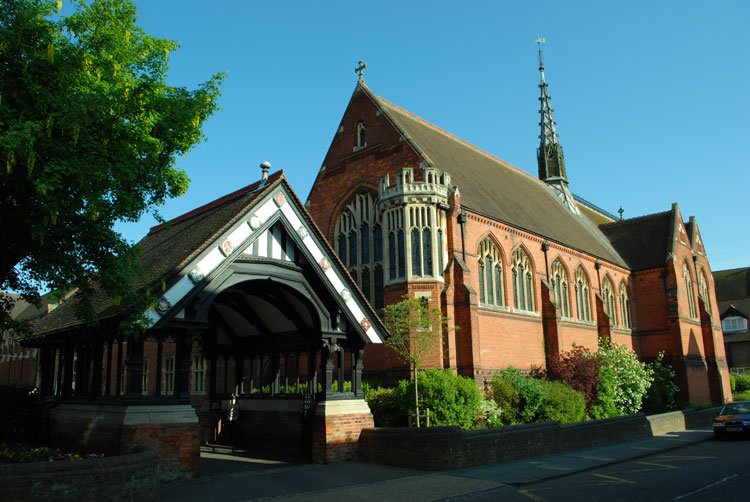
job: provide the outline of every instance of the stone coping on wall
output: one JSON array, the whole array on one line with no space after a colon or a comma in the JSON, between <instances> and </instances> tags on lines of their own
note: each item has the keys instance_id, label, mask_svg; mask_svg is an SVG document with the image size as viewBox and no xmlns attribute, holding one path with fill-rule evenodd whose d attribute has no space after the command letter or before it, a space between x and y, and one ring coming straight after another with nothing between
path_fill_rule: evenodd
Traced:
<instances>
[{"instance_id":1,"label":"stone coping on wall","mask_svg":"<svg viewBox=\"0 0 750 502\"><path fill-rule=\"evenodd\" d=\"M77 420L94 421L101 424L141 425L170 423L173 424L181 424L198 423L198 418L193 407L188 404L148 405L128 405L63 403L52 408L51 415L57 419L66 420Z\"/></svg>"},{"instance_id":2,"label":"stone coping on wall","mask_svg":"<svg viewBox=\"0 0 750 502\"><path fill-rule=\"evenodd\" d=\"M132 452L124 455L82 460L71 460L0 465L0 483L3 500L45 501L49 500L72 501L105 499L109 502L115 502L133 500L146 501L159 500L158 454L151 448L139 446L134 448Z\"/></svg>"},{"instance_id":3,"label":"stone coping on wall","mask_svg":"<svg viewBox=\"0 0 750 502\"><path fill-rule=\"evenodd\" d=\"M720 407L706 410L686 410L647 416L640 414L561 425L556 422L543 422L463 432L459 427L405 428L373 428L363 430L359 438L360 454L365 460L377 463L434 470L450 470L503 462L606 445L663 434L710 426Z\"/></svg>"}]
</instances>

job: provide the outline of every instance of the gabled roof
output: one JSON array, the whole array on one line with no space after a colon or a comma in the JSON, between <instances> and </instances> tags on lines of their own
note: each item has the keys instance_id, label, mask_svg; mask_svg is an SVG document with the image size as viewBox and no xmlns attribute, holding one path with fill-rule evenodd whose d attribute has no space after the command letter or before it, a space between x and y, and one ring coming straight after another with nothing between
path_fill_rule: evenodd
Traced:
<instances>
[{"instance_id":1,"label":"gabled roof","mask_svg":"<svg viewBox=\"0 0 750 502\"><path fill-rule=\"evenodd\" d=\"M387 101L374 95L363 83L356 88L366 93L415 150L431 165L450 174L453 182L460 190L462 206L471 211L588 253L617 265L626 266L625 262L598 228L596 223L584 216L575 215L563 206L554 193L544 182L439 128Z\"/></svg>"},{"instance_id":2,"label":"gabled roof","mask_svg":"<svg viewBox=\"0 0 750 502\"><path fill-rule=\"evenodd\" d=\"M264 185L259 181L187 213L164 224L153 227L147 236L138 243L141 250L141 263L147 271L137 286L150 289L160 305L168 305L167 313L152 309L147 313L155 325L177 313L175 308L203 279L190 278L190 272L197 270L206 278L223 263L228 264L240 254L249 242L261 235L253 230L264 222L284 218L294 229L291 235L299 241L298 246L306 249L316 264L321 280L330 282L334 291L339 292L345 288L354 299L343 298L342 308L372 341L381 341L385 330L377 316L309 215L281 172L270 175ZM37 333L42 334L78 327L82 324L75 316L73 300L56 309L37 326ZM95 300L95 310L100 320L115 317L129 310L127 306L119 306L102 292ZM228 240L233 244L227 249L219 251ZM317 265L318 261L325 261L327 266Z\"/></svg>"},{"instance_id":3,"label":"gabled roof","mask_svg":"<svg viewBox=\"0 0 750 502\"><path fill-rule=\"evenodd\" d=\"M717 299L732 299L746 297L750 297L750 267L740 268L713 272Z\"/></svg>"},{"instance_id":4,"label":"gabled roof","mask_svg":"<svg viewBox=\"0 0 750 502\"><path fill-rule=\"evenodd\" d=\"M672 236L670 231L673 211L668 211L627 219L599 226L601 230L626 262L630 269L634 271L664 266L670 247Z\"/></svg>"},{"instance_id":5,"label":"gabled roof","mask_svg":"<svg viewBox=\"0 0 750 502\"><path fill-rule=\"evenodd\" d=\"M750 320L750 297L742 299L738 299L731 301L719 301L718 304L721 320L727 317L739 316Z\"/></svg>"}]
</instances>

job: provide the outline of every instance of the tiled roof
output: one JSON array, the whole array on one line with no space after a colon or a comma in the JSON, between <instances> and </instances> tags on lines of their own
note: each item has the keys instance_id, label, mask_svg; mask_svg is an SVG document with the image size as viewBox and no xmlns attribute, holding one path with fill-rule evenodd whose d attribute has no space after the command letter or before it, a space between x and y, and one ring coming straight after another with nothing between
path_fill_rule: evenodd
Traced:
<instances>
[{"instance_id":1,"label":"tiled roof","mask_svg":"<svg viewBox=\"0 0 750 502\"><path fill-rule=\"evenodd\" d=\"M260 181L252 184L167 222L154 227L137 245L141 250L141 262L146 272L135 285L137 289L152 288L159 285L162 281L167 282L198 254L202 251L239 218L258 198L284 179L282 170L269 176L267 184L259 191ZM51 312L35 325L36 331L41 334L77 326L81 324L75 313L75 297ZM119 305L100 290L93 300L93 305L99 320L114 317L130 309L126 305Z\"/></svg>"},{"instance_id":2,"label":"tiled roof","mask_svg":"<svg viewBox=\"0 0 750 502\"><path fill-rule=\"evenodd\" d=\"M671 210L635 218L631 218L600 226L601 231L609 240L626 262L631 270L640 270L659 267L665 265L671 237L670 232L670 221L673 216Z\"/></svg>"},{"instance_id":3,"label":"tiled roof","mask_svg":"<svg viewBox=\"0 0 750 502\"><path fill-rule=\"evenodd\" d=\"M746 297L750 297L750 267L718 271L713 271L717 299L728 299Z\"/></svg>"},{"instance_id":4,"label":"tiled roof","mask_svg":"<svg viewBox=\"0 0 750 502\"><path fill-rule=\"evenodd\" d=\"M544 182L439 128L387 101L374 95L366 86L361 86L383 110L386 115L412 145L435 167L450 174L455 185L459 188L462 206L471 211L588 253L620 266L626 266L625 262L598 228L596 223L585 216L579 216L566 209Z\"/></svg>"}]
</instances>

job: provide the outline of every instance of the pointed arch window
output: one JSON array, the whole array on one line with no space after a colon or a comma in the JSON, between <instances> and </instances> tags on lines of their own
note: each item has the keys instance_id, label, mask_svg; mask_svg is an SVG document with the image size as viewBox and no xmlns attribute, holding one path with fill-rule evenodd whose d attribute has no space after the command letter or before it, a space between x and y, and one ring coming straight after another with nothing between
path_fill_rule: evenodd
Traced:
<instances>
[{"instance_id":1,"label":"pointed arch window","mask_svg":"<svg viewBox=\"0 0 750 502\"><path fill-rule=\"evenodd\" d=\"M697 313L693 289L693 284L689 269L686 263L683 263L683 276L685 283L687 293L686 298L688 303L689 311L689 317L692 319L697 319Z\"/></svg>"},{"instance_id":2,"label":"pointed arch window","mask_svg":"<svg viewBox=\"0 0 750 502\"><path fill-rule=\"evenodd\" d=\"M359 122L356 127L356 149L361 149L366 147L366 128L363 122Z\"/></svg>"},{"instance_id":3,"label":"pointed arch window","mask_svg":"<svg viewBox=\"0 0 750 502\"><path fill-rule=\"evenodd\" d=\"M504 297L502 259L499 250L492 240L488 237L481 242L478 251L478 272L480 296L480 304L495 306L504 306Z\"/></svg>"},{"instance_id":4,"label":"pointed arch window","mask_svg":"<svg viewBox=\"0 0 750 502\"><path fill-rule=\"evenodd\" d=\"M534 312L534 306L533 273L529 258L521 248L518 248L513 254L511 258L511 264L513 280L514 306L516 310Z\"/></svg>"},{"instance_id":5,"label":"pointed arch window","mask_svg":"<svg viewBox=\"0 0 750 502\"><path fill-rule=\"evenodd\" d=\"M620 292L620 307L622 318L622 326L625 328L632 328L631 308L627 288L625 281L622 281L620 284L619 294Z\"/></svg>"},{"instance_id":6,"label":"pointed arch window","mask_svg":"<svg viewBox=\"0 0 750 502\"><path fill-rule=\"evenodd\" d=\"M618 325L617 320L613 290L613 286L609 277L605 277L602 283L602 299L605 313L609 316L610 325Z\"/></svg>"},{"instance_id":7,"label":"pointed arch window","mask_svg":"<svg viewBox=\"0 0 750 502\"><path fill-rule=\"evenodd\" d=\"M578 267L575 274L576 303L577 309L577 319L583 321L591 321L590 294L588 279L582 267Z\"/></svg>"},{"instance_id":8,"label":"pointed arch window","mask_svg":"<svg viewBox=\"0 0 750 502\"><path fill-rule=\"evenodd\" d=\"M364 191L355 195L347 204L336 222L335 233L339 257L347 268L370 303L378 308L382 307L383 237L380 224L380 213L376 208L377 194ZM381 274L379 279L376 274Z\"/></svg>"},{"instance_id":9,"label":"pointed arch window","mask_svg":"<svg viewBox=\"0 0 750 502\"><path fill-rule=\"evenodd\" d=\"M559 260L555 260L551 268L551 280L556 302L559 309L560 309L562 317L570 317L570 313L568 293L568 284L567 275L563 266Z\"/></svg>"},{"instance_id":10,"label":"pointed arch window","mask_svg":"<svg viewBox=\"0 0 750 502\"><path fill-rule=\"evenodd\" d=\"M704 303L704 307L707 313L711 314L711 306L708 285L706 278L705 273L702 269L701 271L699 281L699 296Z\"/></svg>"}]
</instances>

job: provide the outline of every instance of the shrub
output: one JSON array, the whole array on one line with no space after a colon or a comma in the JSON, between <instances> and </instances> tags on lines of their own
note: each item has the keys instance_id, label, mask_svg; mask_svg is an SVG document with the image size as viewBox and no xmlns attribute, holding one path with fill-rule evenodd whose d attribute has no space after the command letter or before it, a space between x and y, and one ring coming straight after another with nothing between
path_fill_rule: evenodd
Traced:
<instances>
[{"instance_id":1,"label":"shrub","mask_svg":"<svg viewBox=\"0 0 750 502\"><path fill-rule=\"evenodd\" d=\"M750 391L746 391L735 394L734 393L733 400L736 401L750 401Z\"/></svg>"},{"instance_id":2,"label":"shrub","mask_svg":"<svg viewBox=\"0 0 750 502\"><path fill-rule=\"evenodd\" d=\"M39 423L43 415L43 402L41 396L30 386L6 382L0 384L0 441L6 441L32 443L36 442Z\"/></svg>"},{"instance_id":3,"label":"shrub","mask_svg":"<svg viewBox=\"0 0 750 502\"><path fill-rule=\"evenodd\" d=\"M499 427L503 425L502 420L502 412L500 408L493 399L482 399L479 408L475 425L476 429Z\"/></svg>"},{"instance_id":4,"label":"shrub","mask_svg":"<svg viewBox=\"0 0 750 502\"><path fill-rule=\"evenodd\" d=\"M601 341L598 354L604 362L605 368L614 373L614 403L620 414L632 414L640 411L644 397L653 380L653 369L639 360L635 352L623 345L609 341Z\"/></svg>"},{"instance_id":5,"label":"shrub","mask_svg":"<svg viewBox=\"0 0 750 502\"><path fill-rule=\"evenodd\" d=\"M379 388L372 389L367 393L365 398L374 418L375 427L395 427L407 425L407 419L408 399L399 388Z\"/></svg>"},{"instance_id":6,"label":"shrub","mask_svg":"<svg viewBox=\"0 0 750 502\"><path fill-rule=\"evenodd\" d=\"M596 354L581 346L574 346L572 350L561 354L556 358L551 358L546 371L538 369L534 372L533 376L543 377L548 380L565 382L574 389L579 391L583 394L587 409L596 403L599 391L599 371L603 364L603 360Z\"/></svg>"},{"instance_id":7,"label":"shrub","mask_svg":"<svg viewBox=\"0 0 750 502\"><path fill-rule=\"evenodd\" d=\"M750 391L750 375L734 374L735 380L735 387L733 390L734 392L741 393L746 391Z\"/></svg>"},{"instance_id":8,"label":"shrub","mask_svg":"<svg viewBox=\"0 0 750 502\"><path fill-rule=\"evenodd\" d=\"M736 390L736 378L734 374L730 372L729 377L730 381L730 385L732 393L734 393Z\"/></svg>"},{"instance_id":9,"label":"shrub","mask_svg":"<svg viewBox=\"0 0 750 502\"><path fill-rule=\"evenodd\" d=\"M614 370L608 366L602 366L598 373L598 387L596 399L588 408L588 414L593 419L603 419L611 417L622 415L615 402L615 395L617 384L617 376Z\"/></svg>"},{"instance_id":10,"label":"shrub","mask_svg":"<svg viewBox=\"0 0 750 502\"><path fill-rule=\"evenodd\" d=\"M465 429L471 429L476 419L482 398L481 394L474 380L455 374L449 370L428 369L419 373L419 391L420 411L424 412L426 408L430 408L430 426L437 426L455 425ZM399 381L398 391L407 396L414 396L414 381Z\"/></svg>"},{"instance_id":11,"label":"shrub","mask_svg":"<svg viewBox=\"0 0 750 502\"><path fill-rule=\"evenodd\" d=\"M663 362L664 352L660 352L655 361L649 365L653 371L654 379L645 396L643 402L643 412L652 413L670 411L677 409L675 396L679 389L674 382L675 373L672 366Z\"/></svg>"},{"instance_id":12,"label":"shrub","mask_svg":"<svg viewBox=\"0 0 750 502\"><path fill-rule=\"evenodd\" d=\"M580 422L585 417L585 400L582 393L572 388L564 382L543 380L541 383L544 393L542 401L537 414L537 419L541 421L546 420L553 420L562 424Z\"/></svg>"},{"instance_id":13,"label":"shrub","mask_svg":"<svg viewBox=\"0 0 750 502\"><path fill-rule=\"evenodd\" d=\"M527 423L533 421L544 396L544 391L540 380L523 375L520 371L513 367L510 367L494 377L491 384L493 400L496 402L502 413L502 424L507 425L521 423Z\"/></svg>"}]
</instances>

